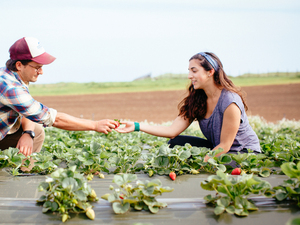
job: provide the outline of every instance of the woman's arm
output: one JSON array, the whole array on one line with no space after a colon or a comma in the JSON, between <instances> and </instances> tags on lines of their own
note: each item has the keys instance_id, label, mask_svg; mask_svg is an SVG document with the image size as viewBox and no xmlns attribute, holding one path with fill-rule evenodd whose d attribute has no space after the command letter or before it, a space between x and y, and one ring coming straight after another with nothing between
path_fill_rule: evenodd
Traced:
<instances>
[{"instance_id":1,"label":"woman's arm","mask_svg":"<svg viewBox=\"0 0 300 225\"><path fill-rule=\"evenodd\" d=\"M190 122L186 119L183 118L185 117L178 116L173 122L170 126L156 126L145 124L140 124L140 131L156 136L163 137L171 138L171 139L177 136L181 133L186 129L187 129L190 124ZM135 127L133 122L121 122L121 124L125 124L125 126L126 127L114 129L117 131L121 133L128 133L134 131Z\"/></svg>"},{"instance_id":2,"label":"woman's arm","mask_svg":"<svg viewBox=\"0 0 300 225\"><path fill-rule=\"evenodd\" d=\"M213 150L215 150L221 148L225 150L220 153L215 156L217 157L228 152L230 149L232 145L238 131L240 124L241 116L241 112L237 105L233 103L228 106L224 112L220 140L220 144L216 146ZM207 155L204 160L206 162L209 158Z\"/></svg>"}]
</instances>

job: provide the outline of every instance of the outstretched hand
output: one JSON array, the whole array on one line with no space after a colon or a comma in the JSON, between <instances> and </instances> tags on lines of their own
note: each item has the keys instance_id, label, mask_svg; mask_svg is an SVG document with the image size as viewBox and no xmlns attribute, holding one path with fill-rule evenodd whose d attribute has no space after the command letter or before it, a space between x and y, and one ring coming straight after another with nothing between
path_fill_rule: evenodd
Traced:
<instances>
[{"instance_id":1,"label":"outstretched hand","mask_svg":"<svg viewBox=\"0 0 300 225\"><path fill-rule=\"evenodd\" d=\"M115 129L117 132L122 133L126 133L133 132L135 128L134 122L124 122L126 121L120 123L123 125L124 125L126 126L119 127Z\"/></svg>"},{"instance_id":2,"label":"outstretched hand","mask_svg":"<svg viewBox=\"0 0 300 225\"><path fill-rule=\"evenodd\" d=\"M112 120L108 119L106 119L102 120L96 121L96 127L95 131L107 134L113 130L111 129L114 129L118 127L119 126L119 122L117 121Z\"/></svg>"}]
</instances>

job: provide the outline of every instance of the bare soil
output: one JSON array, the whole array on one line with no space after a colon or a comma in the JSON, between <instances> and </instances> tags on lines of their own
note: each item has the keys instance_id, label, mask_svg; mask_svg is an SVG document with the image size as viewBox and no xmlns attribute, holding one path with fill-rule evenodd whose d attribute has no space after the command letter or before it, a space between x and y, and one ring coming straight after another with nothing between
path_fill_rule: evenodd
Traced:
<instances>
[{"instance_id":1,"label":"bare soil","mask_svg":"<svg viewBox=\"0 0 300 225\"><path fill-rule=\"evenodd\" d=\"M159 123L171 121L175 119L178 113L177 104L186 96L186 91L178 90L180 91L137 92L133 93L95 94L91 95L55 96L38 96L34 98L47 106L68 114L78 117L95 120L106 119L126 119L139 122L144 121ZM284 118L291 120L300 120L300 84L290 84L286 85L276 85L260 86L242 87L247 94L247 102L249 109L247 114L253 116L257 115L262 117L269 122L275 122Z\"/></svg>"}]
</instances>

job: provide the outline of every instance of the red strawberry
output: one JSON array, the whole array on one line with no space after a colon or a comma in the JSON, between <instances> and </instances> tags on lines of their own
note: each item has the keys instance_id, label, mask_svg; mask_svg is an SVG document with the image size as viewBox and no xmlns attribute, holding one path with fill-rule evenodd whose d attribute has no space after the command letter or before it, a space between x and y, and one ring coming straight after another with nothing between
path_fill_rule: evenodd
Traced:
<instances>
[{"instance_id":1,"label":"red strawberry","mask_svg":"<svg viewBox=\"0 0 300 225\"><path fill-rule=\"evenodd\" d=\"M119 124L115 127L115 129L119 127L120 125L120 120L116 119L113 120L115 121Z\"/></svg>"},{"instance_id":2,"label":"red strawberry","mask_svg":"<svg viewBox=\"0 0 300 225\"><path fill-rule=\"evenodd\" d=\"M234 175L240 175L241 173L241 169L239 168L235 168L232 172L231 174Z\"/></svg>"},{"instance_id":3,"label":"red strawberry","mask_svg":"<svg viewBox=\"0 0 300 225\"><path fill-rule=\"evenodd\" d=\"M176 178L176 174L174 172L170 172L169 177L173 180L177 179Z\"/></svg>"}]
</instances>

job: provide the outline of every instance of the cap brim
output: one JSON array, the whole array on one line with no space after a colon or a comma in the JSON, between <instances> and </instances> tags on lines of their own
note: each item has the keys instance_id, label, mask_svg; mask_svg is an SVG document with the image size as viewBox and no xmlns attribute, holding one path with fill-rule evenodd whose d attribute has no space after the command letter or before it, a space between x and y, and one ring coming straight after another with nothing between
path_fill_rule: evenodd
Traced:
<instances>
[{"instance_id":1,"label":"cap brim","mask_svg":"<svg viewBox=\"0 0 300 225\"><path fill-rule=\"evenodd\" d=\"M42 54L36 57L32 58L32 61L36 62L40 64L46 65L52 63L56 58L45 52L45 53Z\"/></svg>"}]
</instances>

